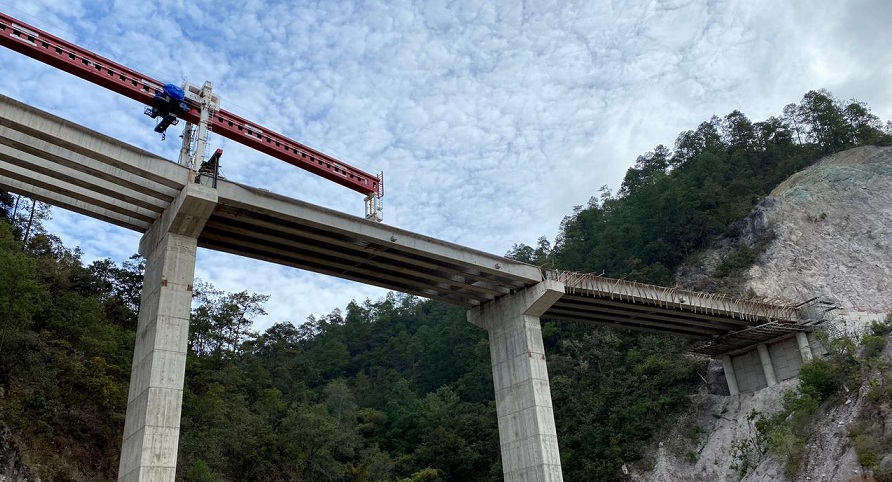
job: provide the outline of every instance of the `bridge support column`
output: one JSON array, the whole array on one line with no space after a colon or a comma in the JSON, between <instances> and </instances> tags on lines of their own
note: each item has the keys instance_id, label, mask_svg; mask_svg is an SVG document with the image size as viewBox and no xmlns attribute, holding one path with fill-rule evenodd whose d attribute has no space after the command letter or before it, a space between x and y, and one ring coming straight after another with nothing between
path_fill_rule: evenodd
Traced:
<instances>
[{"instance_id":1,"label":"bridge support column","mask_svg":"<svg viewBox=\"0 0 892 482\"><path fill-rule=\"evenodd\" d=\"M739 394L739 390L736 375L730 355L722 355L721 360L723 367L730 396L734 396Z\"/></svg>"},{"instance_id":2,"label":"bridge support column","mask_svg":"<svg viewBox=\"0 0 892 482\"><path fill-rule=\"evenodd\" d=\"M141 299L118 478L119 482L173 482L175 477L193 281L198 236L217 203L216 190L189 182L171 205L142 238L139 251L146 259L144 283Z\"/></svg>"},{"instance_id":3,"label":"bridge support column","mask_svg":"<svg viewBox=\"0 0 892 482\"><path fill-rule=\"evenodd\" d=\"M777 385L777 381L773 365L767 345L764 342L756 346L757 348L762 367L766 382L769 387L772 386Z\"/></svg>"},{"instance_id":4,"label":"bridge support column","mask_svg":"<svg viewBox=\"0 0 892 482\"><path fill-rule=\"evenodd\" d=\"M467 317L470 322L488 331L497 411L503 471L506 482L525 481L558 482L563 480L540 322L539 317L564 294L564 284L548 279L533 287L470 310Z\"/></svg>"},{"instance_id":5,"label":"bridge support column","mask_svg":"<svg viewBox=\"0 0 892 482\"><path fill-rule=\"evenodd\" d=\"M797 342L801 357L803 363L809 361L813 359L813 353L809 342L806 333L802 332L797 332L795 336Z\"/></svg>"}]
</instances>

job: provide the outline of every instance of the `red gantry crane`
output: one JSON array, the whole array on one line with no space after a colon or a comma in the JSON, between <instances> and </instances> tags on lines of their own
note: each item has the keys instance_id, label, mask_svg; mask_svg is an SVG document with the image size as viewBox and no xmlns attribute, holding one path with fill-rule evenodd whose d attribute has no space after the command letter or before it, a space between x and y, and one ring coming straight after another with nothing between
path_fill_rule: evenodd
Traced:
<instances>
[{"instance_id":1,"label":"red gantry crane","mask_svg":"<svg viewBox=\"0 0 892 482\"><path fill-rule=\"evenodd\" d=\"M376 176L350 166L330 156L238 116L219 108L219 98L211 92L211 85L208 81L201 87L186 83L181 87L160 82L0 12L0 45L91 82L147 105L144 113L159 120L154 130L163 136L168 126L177 124L180 118L188 123L184 132L180 163L195 169L200 165L217 164L222 150L218 149L210 159L205 161L208 131L213 132L303 169L365 195L366 218L381 222L383 187L383 173Z\"/></svg>"}]
</instances>

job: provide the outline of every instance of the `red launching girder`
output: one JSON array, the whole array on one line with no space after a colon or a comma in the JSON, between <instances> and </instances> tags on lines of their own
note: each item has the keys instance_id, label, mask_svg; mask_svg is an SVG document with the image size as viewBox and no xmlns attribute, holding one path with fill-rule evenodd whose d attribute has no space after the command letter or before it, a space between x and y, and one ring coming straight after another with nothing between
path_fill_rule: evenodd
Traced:
<instances>
[{"instance_id":1,"label":"red launching girder","mask_svg":"<svg viewBox=\"0 0 892 482\"><path fill-rule=\"evenodd\" d=\"M35 59L147 105L152 105L155 93L161 91L163 83L43 31L28 25L0 12L0 45ZM222 109L213 112L209 125L213 132L306 170L366 195L383 195L383 179L347 165L334 158ZM181 117L188 122L198 125L200 112L199 106L191 105L190 111Z\"/></svg>"}]
</instances>

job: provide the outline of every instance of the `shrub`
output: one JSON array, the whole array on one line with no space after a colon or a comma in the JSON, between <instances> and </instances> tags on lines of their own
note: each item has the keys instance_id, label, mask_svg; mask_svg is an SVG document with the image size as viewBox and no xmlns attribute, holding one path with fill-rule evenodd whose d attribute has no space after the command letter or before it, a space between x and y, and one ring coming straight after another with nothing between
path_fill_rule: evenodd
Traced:
<instances>
[{"instance_id":1,"label":"shrub","mask_svg":"<svg viewBox=\"0 0 892 482\"><path fill-rule=\"evenodd\" d=\"M871 359L880 355L886 344L886 340L884 336L866 335L862 338L861 342L863 350L863 357L866 359Z\"/></svg>"},{"instance_id":2,"label":"shrub","mask_svg":"<svg viewBox=\"0 0 892 482\"><path fill-rule=\"evenodd\" d=\"M827 360L815 360L802 366L799 373L800 383L800 389L803 394L809 396L818 402L824 401L839 390L841 387L837 375L837 369L831 361Z\"/></svg>"},{"instance_id":3,"label":"shrub","mask_svg":"<svg viewBox=\"0 0 892 482\"><path fill-rule=\"evenodd\" d=\"M199 459L190 467L186 474L186 481L191 482L211 482L215 480L214 476L210 468L204 461Z\"/></svg>"},{"instance_id":4,"label":"shrub","mask_svg":"<svg viewBox=\"0 0 892 482\"><path fill-rule=\"evenodd\" d=\"M715 270L716 277L725 277L734 272L743 270L749 268L756 260L756 252L748 246L744 244L731 253L727 257L726 256Z\"/></svg>"},{"instance_id":5,"label":"shrub","mask_svg":"<svg viewBox=\"0 0 892 482\"><path fill-rule=\"evenodd\" d=\"M873 320L870 327L872 334L878 336L884 336L892 332L892 312L885 319L884 321Z\"/></svg>"}]
</instances>

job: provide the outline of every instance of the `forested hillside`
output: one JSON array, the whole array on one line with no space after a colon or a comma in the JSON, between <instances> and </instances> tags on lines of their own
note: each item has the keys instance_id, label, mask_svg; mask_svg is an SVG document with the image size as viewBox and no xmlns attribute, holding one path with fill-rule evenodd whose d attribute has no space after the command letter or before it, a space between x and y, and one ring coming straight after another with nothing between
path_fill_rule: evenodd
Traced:
<instances>
[{"instance_id":1,"label":"forested hillside","mask_svg":"<svg viewBox=\"0 0 892 482\"><path fill-rule=\"evenodd\" d=\"M502 479L486 333L466 322L462 309L395 293L382 300L350 303L344 310L311 319L298 326L281 322L258 334L251 320L262 313L266 295L251 292L223 293L206 283L196 283L179 456L178 480L383 481L494 481ZM67 248L39 226L44 210L32 209L28 200L4 195L0 239L0 424L9 427L26 462L46 480L113 480L116 474L142 274L141 261L81 263L78 250ZM680 261L734 230L734 224L776 184L824 154L866 143L889 143L889 135L863 102L840 102L825 91L811 91L776 117L754 123L737 111L680 134L672 149L660 145L637 159L615 196L606 189L565 218L554 244L543 238L536 247L518 245L508 254L528 262L655 283L670 283ZM683 340L549 321L543 326L565 481L620 480L622 464L639 458L647 440L665 427L698 387L704 360L683 354ZM737 252L725 262L726 275L751 260L755 253Z\"/></svg>"}]
</instances>

